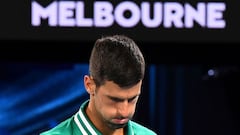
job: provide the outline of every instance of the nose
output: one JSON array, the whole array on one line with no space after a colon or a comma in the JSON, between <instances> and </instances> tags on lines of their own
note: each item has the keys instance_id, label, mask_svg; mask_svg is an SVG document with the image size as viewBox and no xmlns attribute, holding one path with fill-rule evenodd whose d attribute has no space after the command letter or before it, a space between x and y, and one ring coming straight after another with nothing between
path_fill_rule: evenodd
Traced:
<instances>
[{"instance_id":1,"label":"nose","mask_svg":"<svg viewBox=\"0 0 240 135\"><path fill-rule=\"evenodd\" d=\"M128 117L129 113L129 105L127 99L126 101L122 101L124 102L119 103L118 108L118 113L123 117Z\"/></svg>"}]
</instances>

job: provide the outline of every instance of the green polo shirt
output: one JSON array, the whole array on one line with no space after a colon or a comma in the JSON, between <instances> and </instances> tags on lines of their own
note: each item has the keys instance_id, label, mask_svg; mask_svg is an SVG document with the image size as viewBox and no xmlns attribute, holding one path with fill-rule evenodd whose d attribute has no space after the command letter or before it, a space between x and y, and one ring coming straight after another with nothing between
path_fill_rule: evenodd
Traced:
<instances>
[{"instance_id":1,"label":"green polo shirt","mask_svg":"<svg viewBox=\"0 0 240 135\"><path fill-rule=\"evenodd\" d=\"M51 129L40 134L41 135L102 135L100 132L94 125L90 120L86 114L85 109L87 106L89 100L86 100L81 106L78 112L74 115L61 123L55 127ZM126 128L126 135L157 135L153 131L137 123L130 120L125 128Z\"/></svg>"}]
</instances>

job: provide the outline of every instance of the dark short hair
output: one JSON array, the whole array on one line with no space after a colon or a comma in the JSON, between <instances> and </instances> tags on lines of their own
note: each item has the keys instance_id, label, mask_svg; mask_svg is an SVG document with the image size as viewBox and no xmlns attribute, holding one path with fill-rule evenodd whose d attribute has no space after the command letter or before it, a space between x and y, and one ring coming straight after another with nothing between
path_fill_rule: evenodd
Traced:
<instances>
[{"instance_id":1,"label":"dark short hair","mask_svg":"<svg viewBox=\"0 0 240 135\"><path fill-rule=\"evenodd\" d=\"M143 55L136 43L130 38L126 36L122 35L115 35L111 36L106 36L96 40L96 41L92 50L90 58L90 63L89 70L90 74L93 78L97 86L97 87L102 85L107 81L112 81L121 87L128 87L132 86L136 84L141 80L143 80L145 71L145 63Z\"/></svg>"}]
</instances>

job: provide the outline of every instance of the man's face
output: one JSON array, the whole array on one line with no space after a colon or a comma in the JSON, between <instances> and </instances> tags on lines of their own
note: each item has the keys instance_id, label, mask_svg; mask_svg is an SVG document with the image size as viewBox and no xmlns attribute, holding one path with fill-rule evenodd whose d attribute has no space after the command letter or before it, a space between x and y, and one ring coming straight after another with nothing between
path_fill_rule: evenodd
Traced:
<instances>
[{"instance_id":1,"label":"man's face","mask_svg":"<svg viewBox=\"0 0 240 135\"><path fill-rule=\"evenodd\" d=\"M132 87L128 88L120 88L118 85L111 81L106 81L106 83L95 90L95 93L93 97L94 104L95 106L96 114L99 119L103 124L107 124L110 129L116 129L124 127L131 118L133 117L138 99L141 91L141 86L142 82L141 81L137 84Z\"/></svg>"}]
</instances>

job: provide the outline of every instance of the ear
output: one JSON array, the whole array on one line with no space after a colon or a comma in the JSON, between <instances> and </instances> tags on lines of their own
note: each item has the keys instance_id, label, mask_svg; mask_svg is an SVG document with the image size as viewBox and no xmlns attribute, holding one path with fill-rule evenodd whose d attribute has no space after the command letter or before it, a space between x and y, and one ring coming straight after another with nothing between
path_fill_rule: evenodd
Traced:
<instances>
[{"instance_id":1,"label":"ear","mask_svg":"<svg viewBox=\"0 0 240 135\"><path fill-rule=\"evenodd\" d=\"M85 75L84 78L84 84L85 88L90 95L93 95L95 92L96 86L94 80L92 79L93 78L87 75Z\"/></svg>"}]
</instances>

